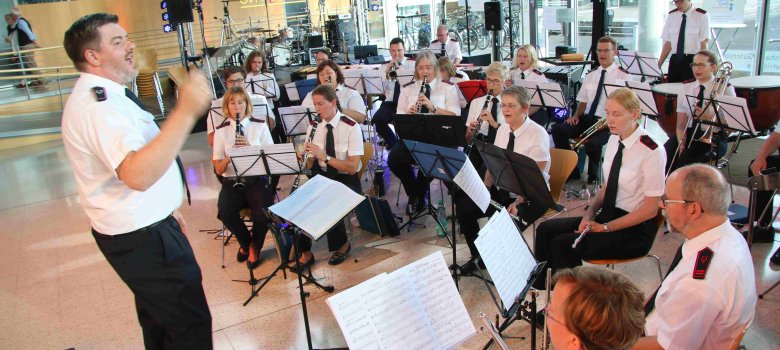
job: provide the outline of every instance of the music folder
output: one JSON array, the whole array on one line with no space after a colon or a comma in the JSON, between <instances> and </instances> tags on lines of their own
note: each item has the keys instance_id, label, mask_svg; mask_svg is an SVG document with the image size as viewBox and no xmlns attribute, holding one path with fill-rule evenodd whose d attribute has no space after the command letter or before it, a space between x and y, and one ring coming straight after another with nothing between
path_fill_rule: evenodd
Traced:
<instances>
[{"instance_id":1,"label":"music folder","mask_svg":"<svg viewBox=\"0 0 780 350\"><path fill-rule=\"evenodd\" d=\"M273 144L253 146L235 147L228 149L227 153L230 158L230 166L227 167L225 177L228 178L273 175L286 175L297 174L299 170L299 165L293 143L283 143L281 144Z\"/></svg>"},{"instance_id":2,"label":"music folder","mask_svg":"<svg viewBox=\"0 0 780 350\"><path fill-rule=\"evenodd\" d=\"M465 134L465 119L461 116L433 115L434 114L397 114L393 121L396 132L401 139L418 141L448 147L462 147L466 145Z\"/></svg>"}]
</instances>

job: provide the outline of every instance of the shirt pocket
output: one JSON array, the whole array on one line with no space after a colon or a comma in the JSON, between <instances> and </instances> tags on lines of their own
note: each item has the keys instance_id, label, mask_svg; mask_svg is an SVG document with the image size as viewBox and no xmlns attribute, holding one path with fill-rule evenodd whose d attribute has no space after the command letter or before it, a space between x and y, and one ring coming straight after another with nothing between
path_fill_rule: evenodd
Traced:
<instances>
[{"instance_id":1,"label":"shirt pocket","mask_svg":"<svg viewBox=\"0 0 780 350\"><path fill-rule=\"evenodd\" d=\"M641 178L639 171L635 170L639 165L626 164L626 162L621 163L621 169L619 175L618 182L618 186L619 190L634 192L640 190Z\"/></svg>"}]
</instances>

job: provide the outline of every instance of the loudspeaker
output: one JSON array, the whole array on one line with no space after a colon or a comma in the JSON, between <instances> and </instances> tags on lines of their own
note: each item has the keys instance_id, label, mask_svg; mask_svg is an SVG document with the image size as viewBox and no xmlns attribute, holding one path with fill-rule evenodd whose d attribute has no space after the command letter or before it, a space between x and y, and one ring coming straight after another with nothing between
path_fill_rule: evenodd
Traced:
<instances>
[{"instance_id":1,"label":"loudspeaker","mask_svg":"<svg viewBox=\"0 0 780 350\"><path fill-rule=\"evenodd\" d=\"M497 31L502 30L502 25L503 19L501 5L500 1L489 1L484 3L484 12L485 26L487 30L493 31Z\"/></svg>"},{"instance_id":2,"label":"loudspeaker","mask_svg":"<svg viewBox=\"0 0 780 350\"><path fill-rule=\"evenodd\" d=\"M351 20L332 19L334 20L326 21L327 43L327 47L331 49L332 52L344 53L345 46L348 51L348 48L356 46L356 35Z\"/></svg>"},{"instance_id":3,"label":"loudspeaker","mask_svg":"<svg viewBox=\"0 0 780 350\"><path fill-rule=\"evenodd\" d=\"M169 21L171 24L175 24L194 21L193 14L193 5L191 0L168 0L168 7Z\"/></svg>"}]
</instances>

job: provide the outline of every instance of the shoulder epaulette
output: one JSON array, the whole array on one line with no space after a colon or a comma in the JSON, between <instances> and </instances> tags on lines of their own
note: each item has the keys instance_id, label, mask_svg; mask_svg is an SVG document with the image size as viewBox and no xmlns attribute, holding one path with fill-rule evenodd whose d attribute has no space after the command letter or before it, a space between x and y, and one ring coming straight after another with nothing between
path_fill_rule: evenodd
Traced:
<instances>
[{"instance_id":1,"label":"shoulder epaulette","mask_svg":"<svg viewBox=\"0 0 780 350\"><path fill-rule=\"evenodd\" d=\"M413 80L408 83L403 85L403 87L406 87L411 85L415 83L415 81Z\"/></svg>"},{"instance_id":2,"label":"shoulder epaulette","mask_svg":"<svg viewBox=\"0 0 780 350\"><path fill-rule=\"evenodd\" d=\"M249 118L250 122L265 123L265 120L259 119L252 117Z\"/></svg>"},{"instance_id":3,"label":"shoulder epaulette","mask_svg":"<svg viewBox=\"0 0 780 350\"><path fill-rule=\"evenodd\" d=\"M456 72L455 77L462 78L463 78L463 74L459 73L457 73Z\"/></svg>"},{"instance_id":4,"label":"shoulder epaulette","mask_svg":"<svg viewBox=\"0 0 780 350\"><path fill-rule=\"evenodd\" d=\"M710 248L706 247L699 251L697 255L696 261L692 275L693 279L698 279L700 280L705 278L710 263L714 254L714 252Z\"/></svg>"},{"instance_id":5,"label":"shoulder epaulette","mask_svg":"<svg viewBox=\"0 0 780 350\"><path fill-rule=\"evenodd\" d=\"M105 88L97 86L96 86L92 88L93 93L95 97L98 102L106 101L107 99L107 95L105 89Z\"/></svg>"},{"instance_id":6,"label":"shoulder epaulette","mask_svg":"<svg viewBox=\"0 0 780 350\"><path fill-rule=\"evenodd\" d=\"M346 116L341 116L340 121L345 123L346 124L350 126L354 126L356 123L354 120Z\"/></svg>"},{"instance_id":7,"label":"shoulder epaulette","mask_svg":"<svg viewBox=\"0 0 780 350\"><path fill-rule=\"evenodd\" d=\"M707 13L707 11L700 8L696 8L695 11L700 13L705 14Z\"/></svg>"},{"instance_id":8,"label":"shoulder epaulette","mask_svg":"<svg viewBox=\"0 0 780 350\"><path fill-rule=\"evenodd\" d=\"M438 40L435 40L430 43L434 44L432 43L438 43Z\"/></svg>"},{"instance_id":9,"label":"shoulder epaulette","mask_svg":"<svg viewBox=\"0 0 780 350\"><path fill-rule=\"evenodd\" d=\"M448 81L443 81L442 79L442 82L450 85L455 85L455 83Z\"/></svg>"},{"instance_id":10,"label":"shoulder epaulette","mask_svg":"<svg viewBox=\"0 0 780 350\"><path fill-rule=\"evenodd\" d=\"M655 150L658 146L656 142L649 136L648 135L644 135L640 137L640 142L652 150Z\"/></svg>"},{"instance_id":11,"label":"shoulder epaulette","mask_svg":"<svg viewBox=\"0 0 780 350\"><path fill-rule=\"evenodd\" d=\"M343 86L349 89L355 90L356 89L352 87L347 85L345 85Z\"/></svg>"},{"instance_id":12,"label":"shoulder epaulette","mask_svg":"<svg viewBox=\"0 0 780 350\"><path fill-rule=\"evenodd\" d=\"M695 78L691 78L691 79L686 80L682 82L683 84L695 82L696 80Z\"/></svg>"},{"instance_id":13,"label":"shoulder epaulette","mask_svg":"<svg viewBox=\"0 0 780 350\"><path fill-rule=\"evenodd\" d=\"M450 38L450 40L454 42L458 42L457 39L453 38Z\"/></svg>"},{"instance_id":14,"label":"shoulder epaulette","mask_svg":"<svg viewBox=\"0 0 780 350\"><path fill-rule=\"evenodd\" d=\"M674 9L670 11L669 10L668 14L673 14L671 13L677 12L677 9Z\"/></svg>"},{"instance_id":15,"label":"shoulder epaulette","mask_svg":"<svg viewBox=\"0 0 780 350\"><path fill-rule=\"evenodd\" d=\"M220 128L226 127L230 125L230 121L227 119L225 119L221 124L215 127L215 130L222 129Z\"/></svg>"},{"instance_id":16,"label":"shoulder epaulette","mask_svg":"<svg viewBox=\"0 0 780 350\"><path fill-rule=\"evenodd\" d=\"M619 65L618 69L623 72L629 74L629 72L624 68L620 66Z\"/></svg>"},{"instance_id":17,"label":"shoulder epaulette","mask_svg":"<svg viewBox=\"0 0 780 350\"><path fill-rule=\"evenodd\" d=\"M538 69L534 69L531 71L539 75L543 75L545 74Z\"/></svg>"}]
</instances>

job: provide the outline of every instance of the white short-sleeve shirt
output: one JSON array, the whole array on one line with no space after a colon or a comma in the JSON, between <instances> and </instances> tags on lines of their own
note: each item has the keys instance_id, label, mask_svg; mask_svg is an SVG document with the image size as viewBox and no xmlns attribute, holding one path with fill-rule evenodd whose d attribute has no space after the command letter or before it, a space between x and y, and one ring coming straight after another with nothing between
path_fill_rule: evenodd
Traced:
<instances>
[{"instance_id":1,"label":"white short-sleeve shirt","mask_svg":"<svg viewBox=\"0 0 780 350\"><path fill-rule=\"evenodd\" d=\"M340 160L347 160L349 156L361 156L364 154L362 133L359 125L355 121L339 112L333 118L329 123L324 121L320 122L314 135L312 142L320 147L324 150L325 146L327 131L326 124L333 125L334 144L335 148L336 158ZM322 170L326 169L326 165L323 160L318 162ZM309 125L306 134L307 139L311 132L313 126ZM359 170L363 164L359 164L358 169Z\"/></svg>"},{"instance_id":2,"label":"white short-sleeve shirt","mask_svg":"<svg viewBox=\"0 0 780 350\"><path fill-rule=\"evenodd\" d=\"M489 95L484 95L473 100L469 108L469 112L467 117L466 126L468 127L472 121L477 120L482 110ZM502 111L500 104L501 102L501 96L499 95L495 97L499 100L498 101L496 122L501 125L506 124ZM480 129L477 132L480 134L487 135L490 127L487 122L483 122ZM490 111L493 106L492 100L493 96L490 96L492 102L488 102L487 110Z\"/></svg>"},{"instance_id":3,"label":"white short-sleeve shirt","mask_svg":"<svg viewBox=\"0 0 780 350\"><path fill-rule=\"evenodd\" d=\"M545 75L539 69L530 68L524 71L517 69L513 70L510 78L514 86L517 86L521 80L531 81L538 82L549 82Z\"/></svg>"},{"instance_id":4,"label":"white short-sleeve shirt","mask_svg":"<svg viewBox=\"0 0 780 350\"><path fill-rule=\"evenodd\" d=\"M757 301L753 261L745 240L726 218L723 223L682 244L682 259L663 281L655 298L655 308L646 319L646 335L656 336L659 344L666 350L699 349L729 349L737 332L753 320ZM703 279L693 279L693 272L696 267L700 251L709 248L713 253Z\"/></svg>"},{"instance_id":5,"label":"white short-sleeve shirt","mask_svg":"<svg viewBox=\"0 0 780 350\"><path fill-rule=\"evenodd\" d=\"M691 110L691 106L689 105L688 96L697 96L702 85L705 87L704 94L705 101L703 105L706 106L706 99L710 98L715 79L710 79L708 82L703 84L697 80L690 82L686 82L681 85L679 94L677 100L677 108L678 116L681 113L688 118L687 127L692 127ZM734 86L728 85L724 91L723 95L730 96L736 96ZM712 111L711 107L709 111Z\"/></svg>"},{"instance_id":6,"label":"white short-sleeve shirt","mask_svg":"<svg viewBox=\"0 0 780 350\"><path fill-rule=\"evenodd\" d=\"M700 49L701 42L710 38L710 33L709 18L705 11L692 6L685 14L686 16L685 40L684 47L685 51L684 54L696 54ZM667 41L671 43L671 54L676 54L679 35L682 19L683 12L674 10L669 13L663 28L661 37L663 41Z\"/></svg>"},{"instance_id":7,"label":"white short-sleeve shirt","mask_svg":"<svg viewBox=\"0 0 780 350\"><path fill-rule=\"evenodd\" d=\"M62 120L62 135L65 149L74 173L81 202L94 230L107 235L116 235L134 231L164 219L180 206L184 193L182 179L175 161L171 161L170 165L160 178L145 191L135 191L118 178L117 168L129 153L140 150L159 134L159 129L150 113L142 109L125 95L125 87L108 79L88 73L81 73L64 108ZM99 101L93 87L105 88L106 101Z\"/></svg>"},{"instance_id":8,"label":"white short-sleeve shirt","mask_svg":"<svg viewBox=\"0 0 780 350\"><path fill-rule=\"evenodd\" d=\"M227 152L231 149L235 143L236 127L236 123L234 119L228 119L226 123L217 128L214 135L214 145L212 153L212 159L217 160L225 159ZM266 122L255 118L243 118L241 123L246 141L253 146L273 144L273 140Z\"/></svg>"},{"instance_id":9,"label":"white short-sleeve shirt","mask_svg":"<svg viewBox=\"0 0 780 350\"><path fill-rule=\"evenodd\" d=\"M517 129L511 132L511 127L507 124L500 126L497 132L494 145L506 149L509 139L509 132L514 133L515 137L514 147L513 152L527 156L537 162L546 162L545 168L541 170L545 180L549 189L549 172L551 164L549 137L546 131L543 127L526 117L525 122Z\"/></svg>"},{"instance_id":10,"label":"white short-sleeve shirt","mask_svg":"<svg viewBox=\"0 0 780 350\"><path fill-rule=\"evenodd\" d=\"M666 155L664 150L640 125L629 137L621 142L618 135L611 135L606 145L603 166L603 174L607 184L610 174L610 169L618 149L618 143L622 142L624 146L616 196L616 207L628 212L635 210L640 206L645 197L659 197L663 195L665 183L664 169L666 162Z\"/></svg>"},{"instance_id":11,"label":"white short-sleeve shirt","mask_svg":"<svg viewBox=\"0 0 780 350\"><path fill-rule=\"evenodd\" d=\"M460 43L455 40L451 38L444 44L444 48L446 56L454 63L456 59L462 59L463 57L460 45ZM439 54L441 53L442 45L438 40L434 40L429 46L429 50L434 53Z\"/></svg>"},{"instance_id":12,"label":"white short-sleeve shirt","mask_svg":"<svg viewBox=\"0 0 780 350\"><path fill-rule=\"evenodd\" d=\"M443 109L451 112L460 115L461 110L459 98L459 89L452 83L443 82L439 79L435 79L429 83L431 91L430 101L439 109ZM416 80L406 84L402 88L397 106L397 114L407 114L410 107L416 103L421 90L422 81Z\"/></svg>"},{"instance_id":13,"label":"white short-sleeve shirt","mask_svg":"<svg viewBox=\"0 0 780 350\"><path fill-rule=\"evenodd\" d=\"M604 84L615 84L617 80L635 80L629 74L620 68L617 64L613 63L609 67L605 69L601 66L587 74L584 80L576 99L579 102L586 103L585 114L590 111L592 102L595 99L602 71L606 69ZM595 114L602 118L605 114L605 103L607 99L606 93L602 91Z\"/></svg>"},{"instance_id":14,"label":"white short-sleeve shirt","mask_svg":"<svg viewBox=\"0 0 780 350\"><path fill-rule=\"evenodd\" d=\"M365 114L366 110L366 106L364 101L359 92L342 84L341 84L336 87L336 92L340 106L345 109L356 111ZM314 106L312 98L312 92L309 92L301 103L301 106L308 107L312 110L314 110Z\"/></svg>"}]
</instances>

